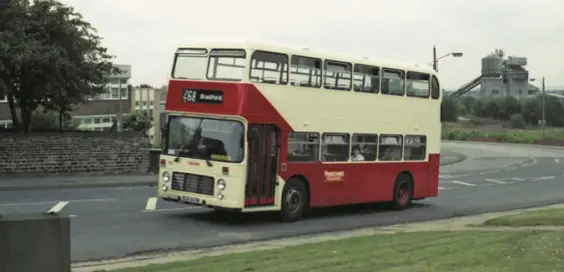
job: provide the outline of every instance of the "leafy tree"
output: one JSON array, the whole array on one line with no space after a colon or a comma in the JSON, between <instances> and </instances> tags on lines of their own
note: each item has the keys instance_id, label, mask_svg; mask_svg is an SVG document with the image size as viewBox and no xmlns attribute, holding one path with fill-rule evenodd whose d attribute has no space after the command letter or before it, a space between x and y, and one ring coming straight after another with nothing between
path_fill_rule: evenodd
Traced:
<instances>
[{"instance_id":1,"label":"leafy tree","mask_svg":"<svg viewBox=\"0 0 564 272\"><path fill-rule=\"evenodd\" d=\"M34 129L41 130L74 130L78 129L79 124L73 120L71 115L67 113L62 116L56 112L45 110L35 110L32 114L31 124Z\"/></svg>"},{"instance_id":2,"label":"leafy tree","mask_svg":"<svg viewBox=\"0 0 564 272\"><path fill-rule=\"evenodd\" d=\"M7 0L0 3L0 17L3 21L0 25L0 82L5 86L14 128L29 133L33 111L39 107L59 112L59 120L64 119L65 113L72 110L72 106L86 101L87 97L103 92L101 86L105 85L105 76L112 71L111 57L107 53L106 48L102 47L95 29L70 7L53 0L30 1L26 0ZM17 108L20 112L21 121L16 113Z\"/></svg>"},{"instance_id":3,"label":"leafy tree","mask_svg":"<svg viewBox=\"0 0 564 272\"><path fill-rule=\"evenodd\" d=\"M499 119L504 120L509 120L511 115L523 113L522 112L522 108L520 103L518 99L512 96L507 96L505 97L497 100L498 106L498 113L497 115Z\"/></svg>"},{"instance_id":4,"label":"leafy tree","mask_svg":"<svg viewBox=\"0 0 564 272\"><path fill-rule=\"evenodd\" d=\"M132 111L124 118L123 125L124 130L129 131L145 132L149 130L153 125L151 116L145 111Z\"/></svg>"},{"instance_id":5,"label":"leafy tree","mask_svg":"<svg viewBox=\"0 0 564 272\"><path fill-rule=\"evenodd\" d=\"M485 109L484 100L482 99L476 99L472 106L472 113L474 116L481 117L485 117L485 112L484 107Z\"/></svg>"},{"instance_id":6,"label":"leafy tree","mask_svg":"<svg viewBox=\"0 0 564 272\"><path fill-rule=\"evenodd\" d=\"M444 97L442 102L441 105L441 122L456 122L458 119L458 112L457 101L453 98L448 97Z\"/></svg>"},{"instance_id":7,"label":"leafy tree","mask_svg":"<svg viewBox=\"0 0 564 272\"><path fill-rule=\"evenodd\" d=\"M484 117L489 117L494 119L498 119L499 117L499 106L496 100L494 99L487 99L484 104Z\"/></svg>"}]
</instances>

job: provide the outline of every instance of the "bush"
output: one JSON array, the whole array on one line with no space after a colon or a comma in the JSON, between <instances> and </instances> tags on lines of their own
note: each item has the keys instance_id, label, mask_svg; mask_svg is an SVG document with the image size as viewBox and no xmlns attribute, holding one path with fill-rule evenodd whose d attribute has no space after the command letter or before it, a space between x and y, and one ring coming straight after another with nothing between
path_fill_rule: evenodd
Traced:
<instances>
[{"instance_id":1,"label":"bush","mask_svg":"<svg viewBox=\"0 0 564 272\"><path fill-rule=\"evenodd\" d=\"M512 114L510 118L510 127L514 129L525 129L526 125L525 119L524 118L522 114Z\"/></svg>"}]
</instances>

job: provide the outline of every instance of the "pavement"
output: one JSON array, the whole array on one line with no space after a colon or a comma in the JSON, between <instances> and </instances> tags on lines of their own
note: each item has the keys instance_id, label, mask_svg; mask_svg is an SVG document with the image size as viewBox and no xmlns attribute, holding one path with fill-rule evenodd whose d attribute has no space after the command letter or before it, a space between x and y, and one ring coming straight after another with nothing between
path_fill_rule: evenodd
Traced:
<instances>
[{"instance_id":1,"label":"pavement","mask_svg":"<svg viewBox=\"0 0 564 272\"><path fill-rule=\"evenodd\" d=\"M442 148L439 197L419 201L412 208L399 212L384 210L381 205L359 205L326 209L316 209L311 217L289 224L279 223L275 213L231 215L219 215L206 208L188 206L156 200L155 189L147 186L130 186L125 184L121 187L79 189L81 188L0 191L0 213L39 212L48 210L55 206L62 208L62 213L72 216L72 261L83 261L127 256L135 254L181 249L208 248L238 243L371 227L456 217L460 216L539 206L564 202L564 150L524 146L510 146L475 143L462 143L444 142ZM456 160L463 160L457 163L448 163Z\"/></svg>"},{"instance_id":2,"label":"pavement","mask_svg":"<svg viewBox=\"0 0 564 272\"><path fill-rule=\"evenodd\" d=\"M152 174L142 175L112 175L98 176L80 175L67 174L63 175L43 176L33 175L35 176L0 176L0 191L15 190L34 190L55 189L78 188L116 187L139 186L155 186L157 182L157 175Z\"/></svg>"}]
</instances>

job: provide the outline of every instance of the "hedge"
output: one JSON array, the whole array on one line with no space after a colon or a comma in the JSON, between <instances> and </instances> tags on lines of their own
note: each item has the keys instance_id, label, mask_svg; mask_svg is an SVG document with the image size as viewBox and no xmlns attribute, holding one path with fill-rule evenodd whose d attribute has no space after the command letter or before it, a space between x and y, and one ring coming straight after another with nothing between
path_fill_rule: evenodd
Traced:
<instances>
[{"instance_id":1,"label":"hedge","mask_svg":"<svg viewBox=\"0 0 564 272\"><path fill-rule=\"evenodd\" d=\"M456 128L448 126L443 126L441 136L443 140L468 141L506 142L507 143L537 144L564 145L564 130L546 129L544 139L540 130L517 130L509 129L501 131L487 131L478 129L464 128Z\"/></svg>"}]
</instances>

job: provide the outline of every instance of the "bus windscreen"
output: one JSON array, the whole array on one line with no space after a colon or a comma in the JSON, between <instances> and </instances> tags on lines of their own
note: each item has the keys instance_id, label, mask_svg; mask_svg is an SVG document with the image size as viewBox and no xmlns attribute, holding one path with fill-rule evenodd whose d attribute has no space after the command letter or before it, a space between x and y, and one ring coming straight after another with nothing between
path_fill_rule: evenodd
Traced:
<instances>
[{"instance_id":1,"label":"bus windscreen","mask_svg":"<svg viewBox=\"0 0 564 272\"><path fill-rule=\"evenodd\" d=\"M244 128L242 123L237 121L178 116L170 116L168 125L165 149L164 154L172 156L208 160L231 162L241 162L244 154Z\"/></svg>"}]
</instances>

